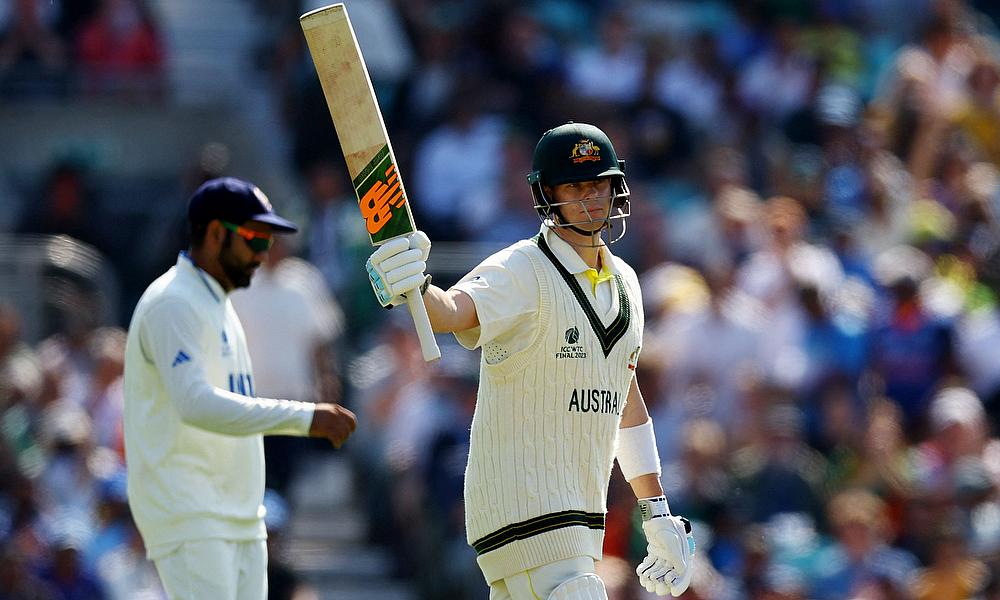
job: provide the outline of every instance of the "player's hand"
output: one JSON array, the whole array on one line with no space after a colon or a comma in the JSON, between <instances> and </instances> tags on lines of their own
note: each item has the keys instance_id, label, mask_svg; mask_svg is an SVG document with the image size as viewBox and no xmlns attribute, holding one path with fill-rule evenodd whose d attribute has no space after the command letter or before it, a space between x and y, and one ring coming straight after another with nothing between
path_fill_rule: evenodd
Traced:
<instances>
[{"instance_id":1,"label":"player's hand","mask_svg":"<svg viewBox=\"0 0 1000 600\"><path fill-rule=\"evenodd\" d=\"M640 582L647 591L663 596L670 594L677 598L687 590L692 576L692 559L695 549L695 544L690 524L686 518L668 515L655 517L641 523L647 540L647 556L636 569Z\"/></svg>"},{"instance_id":2,"label":"player's hand","mask_svg":"<svg viewBox=\"0 0 1000 600\"><path fill-rule=\"evenodd\" d=\"M337 404L319 403L315 407L309 433L309 437L327 438L335 448L340 448L355 429L357 424L357 419L353 412Z\"/></svg>"},{"instance_id":3,"label":"player's hand","mask_svg":"<svg viewBox=\"0 0 1000 600\"><path fill-rule=\"evenodd\" d=\"M429 277L425 274L426 262L431 246L429 238L420 230L407 236L390 240L381 245L370 257L365 264L374 293L382 307L390 307L405 303L406 293L416 288L424 286L429 282Z\"/></svg>"}]
</instances>

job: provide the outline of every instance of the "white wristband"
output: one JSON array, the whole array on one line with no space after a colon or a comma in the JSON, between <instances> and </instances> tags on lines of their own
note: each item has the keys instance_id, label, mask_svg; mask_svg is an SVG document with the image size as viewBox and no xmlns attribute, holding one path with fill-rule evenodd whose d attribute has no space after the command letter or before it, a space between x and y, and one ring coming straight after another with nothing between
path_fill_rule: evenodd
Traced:
<instances>
[{"instance_id":1,"label":"white wristband","mask_svg":"<svg viewBox=\"0 0 1000 600\"><path fill-rule=\"evenodd\" d=\"M641 425L618 430L617 458L618 462L626 481L630 481L642 475L655 473L659 477L661 473L661 467L655 440L655 436L651 419Z\"/></svg>"},{"instance_id":2,"label":"white wristband","mask_svg":"<svg viewBox=\"0 0 1000 600\"><path fill-rule=\"evenodd\" d=\"M670 509L666 497L661 495L657 497L638 499L638 503L641 515L643 521L647 521L654 518L670 516Z\"/></svg>"}]
</instances>

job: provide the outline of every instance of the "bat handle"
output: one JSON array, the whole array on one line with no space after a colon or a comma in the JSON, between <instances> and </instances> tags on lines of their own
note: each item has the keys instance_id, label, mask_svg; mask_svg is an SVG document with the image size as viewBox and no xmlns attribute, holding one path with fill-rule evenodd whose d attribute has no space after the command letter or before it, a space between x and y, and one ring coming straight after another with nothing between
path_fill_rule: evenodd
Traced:
<instances>
[{"instance_id":1,"label":"bat handle","mask_svg":"<svg viewBox=\"0 0 1000 600\"><path fill-rule=\"evenodd\" d=\"M407 305L413 319L420 344L423 357L426 362L430 362L441 357L440 350L436 342L422 295L416 288L415 290L407 295Z\"/></svg>"}]
</instances>

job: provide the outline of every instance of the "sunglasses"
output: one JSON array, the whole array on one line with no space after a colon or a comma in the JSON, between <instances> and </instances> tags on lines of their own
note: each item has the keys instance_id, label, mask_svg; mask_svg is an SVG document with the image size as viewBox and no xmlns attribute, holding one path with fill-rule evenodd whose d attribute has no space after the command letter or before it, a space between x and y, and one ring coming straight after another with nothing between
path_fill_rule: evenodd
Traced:
<instances>
[{"instance_id":1,"label":"sunglasses","mask_svg":"<svg viewBox=\"0 0 1000 600\"><path fill-rule=\"evenodd\" d=\"M274 240L272 234L262 232L254 231L238 225L224 221L220 221L225 228L243 238L247 245L253 252L258 253L266 251L272 247Z\"/></svg>"}]
</instances>

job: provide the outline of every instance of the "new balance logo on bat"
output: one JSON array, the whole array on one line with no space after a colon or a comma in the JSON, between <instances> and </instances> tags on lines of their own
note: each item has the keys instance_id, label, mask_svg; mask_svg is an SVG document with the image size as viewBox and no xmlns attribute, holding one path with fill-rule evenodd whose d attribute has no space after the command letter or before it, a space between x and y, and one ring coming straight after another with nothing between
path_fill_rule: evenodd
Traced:
<instances>
[{"instance_id":1,"label":"new balance logo on bat","mask_svg":"<svg viewBox=\"0 0 1000 600\"><path fill-rule=\"evenodd\" d=\"M191 359L184 351L180 350L176 355L171 366L174 367L178 366L178 365L186 362L190 362Z\"/></svg>"}]
</instances>

